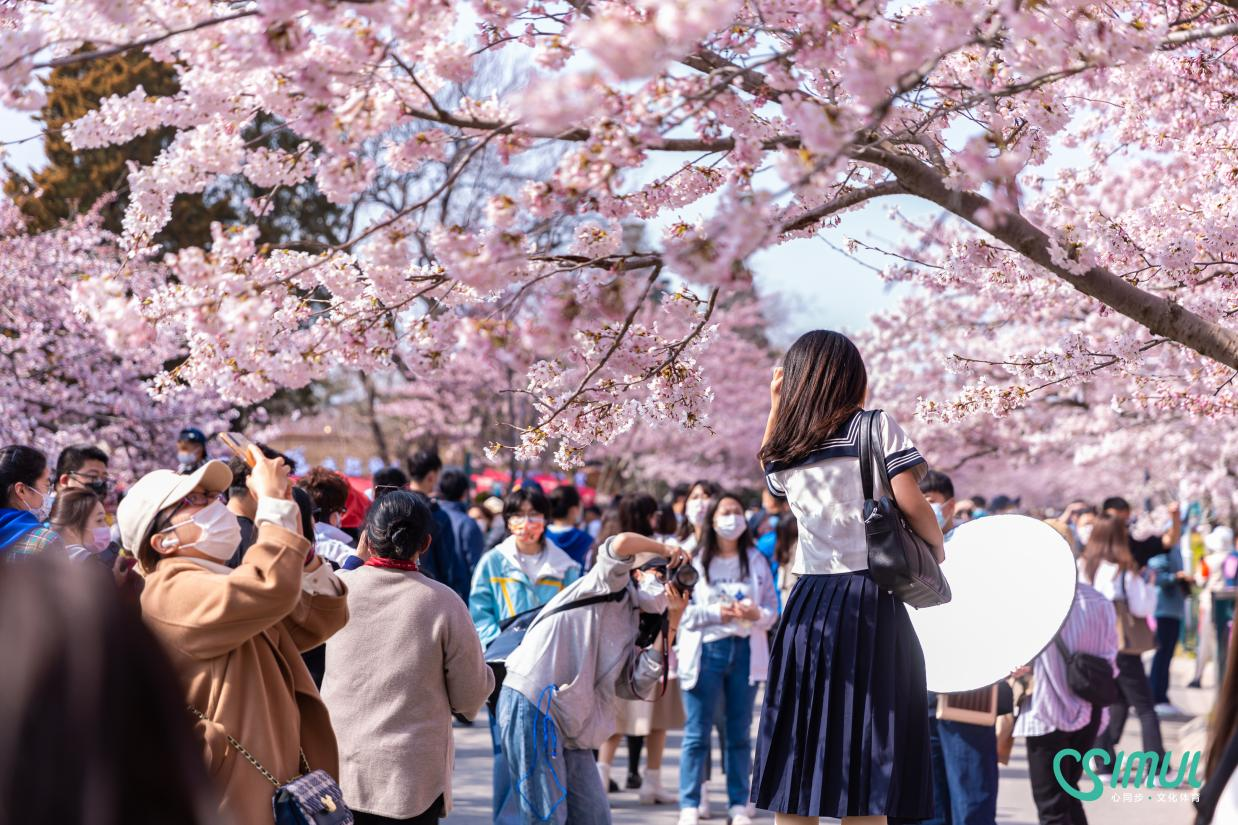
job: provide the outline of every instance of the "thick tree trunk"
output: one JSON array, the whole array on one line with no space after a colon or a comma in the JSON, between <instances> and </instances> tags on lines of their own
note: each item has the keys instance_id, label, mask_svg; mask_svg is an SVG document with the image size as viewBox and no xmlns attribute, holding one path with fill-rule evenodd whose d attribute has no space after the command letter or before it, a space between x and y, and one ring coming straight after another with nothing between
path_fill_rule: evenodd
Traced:
<instances>
[{"instance_id":1,"label":"thick tree trunk","mask_svg":"<svg viewBox=\"0 0 1238 825\"><path fill-rule=\"evenodd\" d=\"M990 200L977 193L950 189L932 168L907 155L878 149L866 149L856 153L856 159L881 166L892 172L907 192L930 201L971 223L1068 283L1075 289L1096 299L1147 328L1155 334L1177 342L1207 357L1238 370L1238 331L1206 320L1176 303L1141 289L1104 268L1094 267L1082 275L1074 274L1054 262L1050 252L1053 242L1046 233L1019 214L995 207ZM981 213L991 216L991 220L980 220Z\"/></svg>"}]
</instances>

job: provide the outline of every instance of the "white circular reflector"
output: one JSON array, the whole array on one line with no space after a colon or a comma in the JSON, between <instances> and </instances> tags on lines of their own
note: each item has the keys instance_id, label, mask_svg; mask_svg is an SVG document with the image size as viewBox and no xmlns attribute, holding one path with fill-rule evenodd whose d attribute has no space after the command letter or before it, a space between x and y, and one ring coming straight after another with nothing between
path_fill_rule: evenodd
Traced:
<instances>
[{"instance_id":1,"label":"white circular reflector","mask_svg":"<svg viewBox=\"0 0 1238 825\"><path fill-rule=\"evenodd\" d=\"M1039 520L1017 514L983 517L957 527L945 544L946 560L942 567L953 594L950 604L908 612L925 655L928 689L942 693L979 689L1006 677L1015 668L1029 663L1050 643L1063 624L1073 604L1077 574L1072 548L1056 530Z\"/></svg>"}]
</instances>

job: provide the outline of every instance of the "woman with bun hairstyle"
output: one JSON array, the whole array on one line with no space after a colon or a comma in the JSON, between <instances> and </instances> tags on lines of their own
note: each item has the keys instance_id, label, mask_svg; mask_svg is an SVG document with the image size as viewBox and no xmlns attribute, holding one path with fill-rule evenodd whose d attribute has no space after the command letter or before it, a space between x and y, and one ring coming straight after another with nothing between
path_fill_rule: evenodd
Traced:
<instances>
[{"instance_id":1,"label":"woman with bun hairstyle","mask_svg":"<svg viewBox=\"0 0 1238 825\"><path fill-rule=\"evenodd\" d=\"M773 643L750 797L758 808L775 812L778 825L815 822L819 817L842 818L847 825L926 819L933 815L932 779L924 655L903 603L873 581L868 571L860 462L860 428L868 387L866 368L856 346L841 333L819 330L803 334L786 353L771 382L771 410L760 454L771 493L786 498L799 526L798 548L791 572L800 576L788 599ZM917 486L928 465L899 425L881 412L873 459L884 462L893 489L874 492L892 496L912 530L932 546L939 562L944 560L944 539L933 512Z\"/></svg>"},{"instance_id":2,"label":"woman with bun hairstyle","mask_svg":"<svg viewBox=\"0 0 1238 825\"><path fill-rule=\"evenodd\" d=\"M453 765L452 713L472 720L494 688L494 680L466 605L451 588L425 576L418 568L418 560L430 546L433 518L428 499L418 492L394 491L379 497L367 514L362 538L369 555L364 565L343 575L352 593L350 622L328 644L322 696L330 709L340 748L341 790L359 825L385 825L389 823L433 823L451 811L451 776Z\"/></svg>"}]
</instances>

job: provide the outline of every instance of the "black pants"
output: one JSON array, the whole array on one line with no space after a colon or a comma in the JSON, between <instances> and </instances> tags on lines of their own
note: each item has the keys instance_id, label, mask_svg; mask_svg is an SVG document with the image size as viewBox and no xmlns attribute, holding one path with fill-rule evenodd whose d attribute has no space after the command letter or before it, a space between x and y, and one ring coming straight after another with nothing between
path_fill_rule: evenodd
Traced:
<instances>
[{"instance_id":1,"label":"black pants","mask_svg":"<svg viewBox=\"0 0 1238 825\"><path fill-rule=\"evenodd\" d=\"M381 816L376 814L353 811L355 825L436 825L443 815L444 805L444 799L441 795L425 812L409 819L397 819Z\"/></svg>"},{"instance_id":2,"label":"black pants","mask_svg":"<svg viewBox=\"0 0 1238 825\"><path fill-rule=\"evenodd\" d=\"M1044 735L1028 737L1026 742L1029 774L1040 825L1086 825L1087 821L1081 801L1069 795L1059 784L1053 770L1053 759L1061 749L1072 748L1083 754L1093 745L1099 725L1100 707L1093 707L1089 723L1077 731L1054 731ZM1076 789L1083 773L1083 762L1072 758L1062 760L1060 765L1063 776Z\"/></svg>"},{"instance_id":3,"label":"black pants","mask_svg":"<svg viewBox=\"0 0 1238 825\"><path fill-rule=\"evenodd\" d=\"M1158 704L1169 703L1168 693L1170 665L1179 637L1182 623L1181 619L1157 617L1156 637L1157 647L1150 669L1150 683L1153 703Z\"/></svg>"},{"instance_id":4,"label":"black pants","mask_svg":"<svg viewBox=\"0 0 1238 825\"><path fill-rule=\"evenodd\" d=\"M1117 656L1118 675L1117 679L1122 701L1109 707L1109 720L1107 728L1099 734L1096 745L1109 753L1110 761L1106 771L1113 770L1116 745L1120 740L1128 715L1129 709L1133 707L1141 726L1142 750L1162 754L1164 750L1159 720L1154 708L1149 680L1145 673L1139 654L1121 654Z\"/></svg>"}]
</instances>

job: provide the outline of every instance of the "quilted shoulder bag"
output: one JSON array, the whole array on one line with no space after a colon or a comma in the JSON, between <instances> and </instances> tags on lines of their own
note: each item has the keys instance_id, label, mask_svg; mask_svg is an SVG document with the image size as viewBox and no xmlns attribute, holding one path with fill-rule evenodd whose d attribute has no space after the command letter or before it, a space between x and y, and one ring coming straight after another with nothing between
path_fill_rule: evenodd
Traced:
<instances>
[{"instance_id":1,"label":"quilted shoulder bag","mask_svg":"<svg viewBox=\"0 0 1238 825\"><path fill-rule=\"evenodd\" d=\"M1113 601L1117 620L1117 629L1119 652L1126 654L1141 654L1156 648L1155 636L1145 617L1135 616L1130 610L1126 592L1126 571L1119 571L1120 598Z\"/></svg>"},{"instance_id":2,"label":"quilted shoulder bag","mask_svg":"<svg viewBox=\"0 0 1238 825\"><path fill-rule=\"evenodd\" d=\"M878 432L880 411L864 411L860 429L860 465L864 499L863 514L868 556L868 565L873 581L911 607L922 608L947 604L951 599L951 589L934 556L931 546L911 529L894 500L883 451L875 448L881 443ZM884 494L878 498L874 492L874 462L879 467Z\"/></svg>"},{"instance_id":3,"label":"quilted shoulder bag","mask_svg":"<svg viewBox=\"0 0 1238 825\"><path fill-rule=\"evenodd\" d=\"M344 803L342 792L334 778L324 770L310 770L304 752L299 753L303 774L283 784L261 764L241 743L227 734L228 743L274 786L272 805L275 825L353 825L354 817ZM201 720L208 721L204 714L191 706L189 710Z\"/></svg>"}]
</instances>

